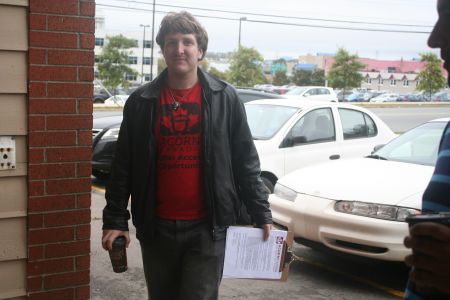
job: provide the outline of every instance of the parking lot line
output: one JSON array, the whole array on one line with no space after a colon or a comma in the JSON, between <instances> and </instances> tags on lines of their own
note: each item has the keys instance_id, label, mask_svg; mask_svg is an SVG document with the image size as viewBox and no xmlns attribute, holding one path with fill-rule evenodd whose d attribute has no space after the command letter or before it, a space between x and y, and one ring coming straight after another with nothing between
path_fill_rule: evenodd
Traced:
<instances>
[{"instance_id":1,"label":"parking lot line","mask_svg":"<svg viewBox=\"0 0 450 300\"><path fill-rule=\"evenodd\" d=\"M314 266L346 277L354 281L356 281L370 286L375 288L386 292L392 295L401 298L405 297L404 296L404 291L402 291L387 287L379 284L375 282L368 279L358 277L338 270L324 265L316 262L311 261L302 257L302 262L304 262Z\"/></svg>"}]
</instances>

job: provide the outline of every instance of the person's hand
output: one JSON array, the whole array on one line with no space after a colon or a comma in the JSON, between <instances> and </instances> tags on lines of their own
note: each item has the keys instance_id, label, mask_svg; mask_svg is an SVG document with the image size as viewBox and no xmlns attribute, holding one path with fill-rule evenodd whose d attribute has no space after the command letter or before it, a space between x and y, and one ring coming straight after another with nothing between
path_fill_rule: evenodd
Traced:
<instances>
[{"instance_id":1,"label":"person's hand","mask_svg":"<svg viewBox=\"0 0 450 300\"><path fill-rule=\"evenodd\" d=\"M412 249L413 253L405 258L406 264L414 268L410 274L410 280L414 282L417 286L426 288L431 287L450 295L450 227L437 223L426 222L413 225L410 229L410 236L407 236L404 241L405 246Z\"/></svg>"},{"instance_id":2,"label":"person's hand","mask_svg":"<svg viewBox=\"0 0 450 300\"><path fill-rule=\"evenodd\" d=\"M264 225L261 225L262 230L263 228L263 240L266 241L268 240L270 233L270 232L272 228L272 224L263 224Z\"/></svg>"},{"instance_id":3,"label":"person's hand","mask_svg":"<svg viewBox=\"0 0 450 300\"><path fill-rule=\"evenodd\" d=\"M126 247L128 247L130 242L129 232L127 231L113 230L103 230L102 241L102 248L108 251L112 250L112 244L115 239L120 236L124 236L126 239Z\"/></svg>"}]
</instances>

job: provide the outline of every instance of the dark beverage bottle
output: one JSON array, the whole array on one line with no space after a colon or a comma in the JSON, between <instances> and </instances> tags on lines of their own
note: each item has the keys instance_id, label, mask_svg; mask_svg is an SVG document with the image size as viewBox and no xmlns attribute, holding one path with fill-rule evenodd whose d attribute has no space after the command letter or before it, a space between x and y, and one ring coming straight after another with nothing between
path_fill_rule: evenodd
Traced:
<instances>
[{"instance_id":1,"label":"dark beverage bottle","mask_svg":"<svg viewBox=\"0 0 450 300\"><path fill-rule=\"evenodd\" d=\"M123 236L118 236L114 241L112 245L112 249L113 250L109 251L109 254L114 272L118 273L125 272L127 269L126 243L126 238Z\"/></svg>"}]
</instances>

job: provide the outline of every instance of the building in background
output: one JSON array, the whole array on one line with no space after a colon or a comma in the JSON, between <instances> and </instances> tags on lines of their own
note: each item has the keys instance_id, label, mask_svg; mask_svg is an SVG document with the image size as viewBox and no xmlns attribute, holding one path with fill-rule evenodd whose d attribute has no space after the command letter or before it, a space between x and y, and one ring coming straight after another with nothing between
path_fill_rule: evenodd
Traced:
<instances>
[{"instance_id":1,"label":"building in background","mask_svg":"<svg viewBox=\"0 0 450 300\"><path fill-rule=\"evenodd\" d=\"M128 38L136 41L137 47L128 49L130 53L128 60L128 66L136 71L139 75L129 74L126 75L126 79L130 81L132 85L136 85L150 81L157 76L158 68L159 47L157 45L153 52L153 64L151 56L152 46L152 30L151 26L139 27L132 31L116 31L108 30L106 24L107 20L102 16L96 16L95 21L95 46L94 50L95 56L95 77L97 77L97 70L96 66L98 62L98 57L102 52L103 48L107 42L107 37L121 34ZM144 38L144 29L145 31L145 41Z\"/></svg>"}]
</instances>

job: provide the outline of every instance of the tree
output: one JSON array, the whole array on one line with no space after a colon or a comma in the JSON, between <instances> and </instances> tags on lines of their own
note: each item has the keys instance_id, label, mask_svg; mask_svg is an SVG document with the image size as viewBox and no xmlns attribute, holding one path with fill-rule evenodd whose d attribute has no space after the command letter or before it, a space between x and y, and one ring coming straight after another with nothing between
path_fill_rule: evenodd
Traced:
<instances>
[{"instance_id":1,"label":"tree","mask_svg":"<svg viewBox=\"0 0 450 300\"><path fill-rule=\"evenodd\" d=\"M208 73L222 80L226 81L228 80L228 76L227 72L223 72L214 67L210 67Z\"/></svg>"},{"instance_id":2,"label":"tree","mask_svg":"<svg viewBox=\"0 0 450 300\"><path fill-rule=\"evenodd\" d=\"M349 89L354 88L360 87L363 76L358 72L363 69L365 65L358 61L358 56L355 54L351 54L343 48L340 48L335 56L335 60L332 66L328 75L329 85L334 88L338 88L343 90L344 92Z\"/></svg>"},{"instance_id":3,"label":"tree","mask_svg":"<svg viewBox=\"0 0 450 300\"><path fill-rule=\"evenodd\" d=\"M293 75L292 80L293 83L299 86L309 86L314 85L321 86L325 85L325 79L324 70L318 69L313 71L303 70L296 70Z\"/></svg>"},{"instance_id":4,"label":"tree","mask_svg":"<svg viewBox=\"0 0 450 300\"><path fill-rule=\"evenodd\" d=\"M430 98L432 94L437 92L441 89L446 87L446 80L442 73L441 64L441 60L433 52L419 54L421 55L421 61L426 63L424 68L420 71L418 75L419 83L416 90L422 91L426 91Z\"/></svg>"},{"instance_id":5,"label":"tree","mask_svg":"<svg viewBox=\"0 0 450 300\"><path fill-rule=\"evenodd\" d=\"M256 84L265 83L266 81L265 77L264 77L262 68L263 58L261 54L257 50L253 48L247 48L241 45L238 50L234 52L231 57L230 64L228 80L234 85L243 87L248 86L253 86Z\"/></svg>"},{"instance_id":6,"label":"tree","mask_svg":"<svg viewBox=\"0 0 450 300\"><path fill-rule=\"evenodd\" d=\"M129 82L126 78L126 74L138 75L138 73L128 66L128 57L130 53L127 49L137 46L135 40L129 39L121 35L115 36L107 37L108 42L106 44L103 48L102 52L99 56L98 70L99 72L99 78L107 89L114 90L121 85L122 87L126 88L129 86Z\"/></svg>"},{"instance_id":7,"label":"tree","mask_svg":"<svg viewBox=\"0 0 450 300\"><path fill-rule=\"evenodd\" d=\"M281 71L280 72L276 72L273 78L273 85L275 85L280 86L285 85L290 83L290 81L285 72Z\"/></svg>"},{"instance_id":8,"label":"tree","mask_svg":"<svg viewBox=\"0 0 450 300\"><path fill-rule=\"evenodd\" d=\"M157 64L158 64L157 68L158 70L158 74L160 74L167 66L167 65L164 58L163 57L159 57L161 58L158 58Z\"/></svg>"}]
</instances>

